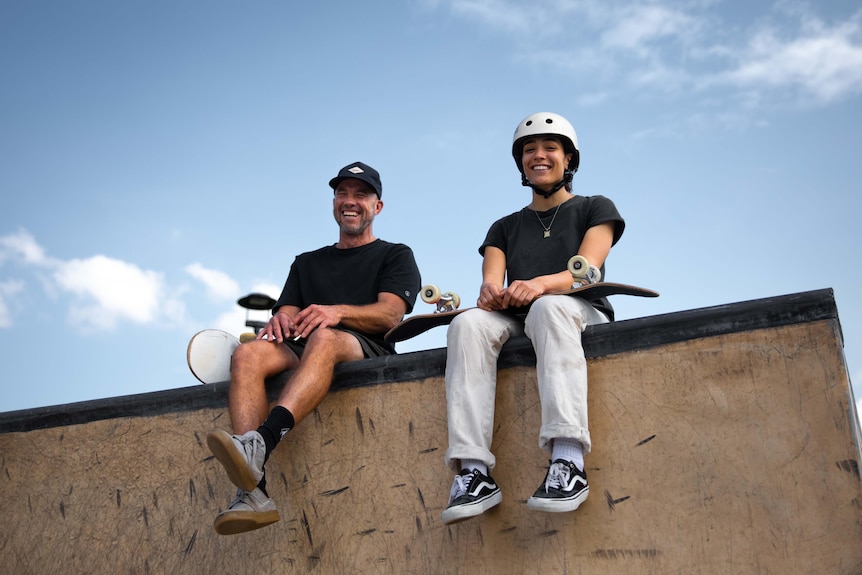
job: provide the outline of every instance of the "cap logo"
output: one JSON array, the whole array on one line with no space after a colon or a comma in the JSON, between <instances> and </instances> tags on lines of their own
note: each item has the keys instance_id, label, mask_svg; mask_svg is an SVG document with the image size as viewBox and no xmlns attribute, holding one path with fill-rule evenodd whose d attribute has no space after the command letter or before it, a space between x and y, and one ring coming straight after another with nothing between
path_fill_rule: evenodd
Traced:
<instances>
[{"instance_id":1,"label":"cap logo","mask_svg":"<svg viewBox=\"0 0 862 575\"><path fill-rule=\"evenodd\" d=\"M360 174L365 172L358 166L354 166L350 168L349 167L348 171L354 174Z\"/></svg>"}]
</instances>

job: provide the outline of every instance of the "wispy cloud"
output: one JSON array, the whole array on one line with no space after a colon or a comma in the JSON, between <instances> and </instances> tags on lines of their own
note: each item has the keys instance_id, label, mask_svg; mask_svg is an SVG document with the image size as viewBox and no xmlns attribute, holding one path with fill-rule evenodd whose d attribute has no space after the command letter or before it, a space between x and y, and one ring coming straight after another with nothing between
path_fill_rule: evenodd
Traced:
<instances>
[{"instance_id":1,"label":"wispy cloud","mask_svg":"<svg viewBox=\"0 0 862 575\"><path fill-rule=\"evenodd\" d=\"M22 261L27 264L31 264L42 265L50 263L42 248L28 231L22 229L12 234L0 237L0 264L7 260L13 259Z\"/></svg>"},{"instance_id":2,"label":"wispy cloud","mask_svg":"<svg viewBox=\"0 0 862 575\"><path fill-rule=\"evenodd\" d=\"M24 287L24 283L18 280L0 282L0 328L4 328L11 327L12 323L12 319L6 300L9 296L13 296L22 291Z\"/></svg>"},{"instance_id":3,"label":"wispy cloud","mask_svg":"<svg viewBox=\"0 0 862 575\"><path fill-rule=\"evenodd\" d=\"M696 37L704 24L701 20L680 10L657 4L632 3L615 8L609 7L594 19L598 26L601 45L607 49L622 50L646 59L652 58L656 52L658 43L666 40L687 41Z\"/></svg>"},{"instance_id":4,"label":"wispy cloud","mask_svg":"<svg viewBox=\"0 0 862 575\"><path fill-rule=\"evenodd\" d=\"M204 284L211 298L221 300L234 299L240 296L240 287L238 283L227 274L221 271L207 268L199 263L194 263L186 266L185 271L190 275Z\"/></svg>"},{"instance_id":5,"label":"wispy cloud","mask_svg":"<svg viewBox=\"0 0 862 575\"><path fill-rule=\"evenodd\" d=\"M492 33L504 34L514 39L511 57L521 62L533 62L538 69L564 74L576 73L584 93L614 93L614 85L623 84L649 90L659 97L671 97L683 90L738 92L728 98L752 106L775 106L777 92L784 103L821 105L862 94L862 10L845 16L841 21L829 23L815 13L816 7L803 2L779 1L745 25L723 21L717 10L721 5L709 0L687 2L612 0L598 3L581 0L537 0L526 5L518 0L435 0L428 5L448 8L454 15L482 25Z\"/></svg>"},{"instance_id":6,"label":"wispy cloud","mask_svg":"<svg viewBox=\"0 0 862 575\"><path fill-rule=\"evenodd\" d=\"M171 296L161 273L143 269L133 264L102 255L64 261L49 257L33 236L24 229L0 238L0 266L10 262L39 270L46 294L54 297L64 294L69 297L68 318L71 324L83 330L113 330L123 321L139 324L150 324L160 321L170 322L185 316L185 307L182 302ZM25 289L25 279L11 279L0 283L0 327L10 327L14 322L14 314L10 301Z\"/></svg>"},{"instance_id":7,"label":"wispy cloud","mask_svg":"<svg viewBox=\"0 0 862 575\"><path fill-rule=\"evenodd\" d=\"M758 31L740 53L735 67L712 78L712 83L722 83L748 89L760 88L766 91L783 88L800 90L802 96L810 96L817 103L828 103L862 93L862 36L858 17L852 21L830 27L815 19L806 20L799 34L789 38L770 27Z\"/></svg>"},{"instance_id":8,"label":"wispy cloud","mask_svg":"<svg viewBox=\"0 0 862 575\"><path fill-rule=\"evenodd\" d=\"M161 303L168 299L162 275L153 271L143 270L134 265L101 255L85 259L75 259L59 264L54 275L57 284L65 291L77 297L77 303L70 308L70 320L87 328L113 329L119 321L126 320L141 324L152 323L158 318Z\"/></svg>"},{"instance_id":9,"label":"wispy cloud","mask_svg":"<svg viewBox=\"0 0 862 575\"><path fill-rule=\"evenodd\" d=\"M461 0L445 1L431 3L436 4L448 4L453 13L466 19L477 20L488 26L510 33L518 33L528 28L533 19L529 17L529 6L504 0Z\"/></svg>"},{"instance_id":10,"label":"wispy cloud","mask_svg":"<svg viewBox=\"0 0 862 575\"><path fill-rule=\"evenodd\" d=\"M189 318L186 304L182 298L201 292L185 286L170 285L162 272L144 269L132 263L104 255L62 260L50 257L32 234L25 229L0 237L0 269L6 268L0 286L0 329L12 327L24 306L20 300L30 281L39 285L46 299L66 303L68 323L84 332L113 330L124 324L186 326L200 323ZM236 299L242 294L240 284L225 272L194 263L183 268L185 272L202 284L207 296L224 310L203 321L203 325L213 325L238 334L245 322L245 311L236 305ZM252 291L277 297L280 292L279 286L259 282ZM253 319L266 319L268 314L261 312ZM35 272L35 278L31 278L27 271Z\"/></svg>"}]
</instances>

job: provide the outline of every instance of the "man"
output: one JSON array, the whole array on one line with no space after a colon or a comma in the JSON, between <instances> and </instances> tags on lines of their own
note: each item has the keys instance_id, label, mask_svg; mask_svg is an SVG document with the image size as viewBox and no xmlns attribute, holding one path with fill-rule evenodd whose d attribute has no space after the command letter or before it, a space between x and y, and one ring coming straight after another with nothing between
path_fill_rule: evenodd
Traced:
<instances>
[{"instance_id":1,"label":"man","mask_svg":"<svg viewBox=\"0 0 862 575\"><path fill-rule=\"evenodd\" d=\"M295 257L281 295L273 308L273 316L255 340L240 345L232 355L229 409L234 435L216 429L206 437L209 447L238 489L231 506L216 517L214 525L219 534L234 534L263 527L279 520L278 510L266 490L264 463L283 436L321 403L328 391L336 364L394 353L394 348L383 340L383 335L411 311L422 282L410 247L386 242L373 236L372 223L383 207L381 182L378 172L364 163L356 162L345 167L328 183L334 191L333 213L340 230L338 243ZM287 370L294 370L271 411L265 392L265 379Z\"/></svg>"}]
</instances>

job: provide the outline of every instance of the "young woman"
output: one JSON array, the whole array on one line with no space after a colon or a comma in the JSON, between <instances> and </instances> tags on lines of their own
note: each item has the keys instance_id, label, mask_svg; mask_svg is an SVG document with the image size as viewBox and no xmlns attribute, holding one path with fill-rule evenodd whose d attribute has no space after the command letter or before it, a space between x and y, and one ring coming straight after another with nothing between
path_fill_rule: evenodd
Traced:
<instances>
[{"instance_id":1,"label":"young woman","mask_svg":"<svg viewBox=\"0 0 862 575\"><path fill-rule=\"evenodd\" d=\"M536 297L572 287L574 280L566 265L573 255L582 255L604 278L606 257L623 232L625 224L613 203L605 197L573 195L572 178L578 168L580 157L576 133L565 117L551 113L536 113L520 121L513 138L512 153L521 175L522 184L533 191L528 206L493 223L479 251L483 258L481 287L476 309L460 314L448 329L446 380L449 444L444 460L456 473L442 521L447 524L472 518L501 502L501 490L489 474L496 462L491 450L496 386L496 363L501 347L511 336L524 334L531 340L537 356L537 377L541 408L540 446L551 453L551 464L544 480L527 502L529 509L553 512L573 511L586 499L589 491L583 460L591 447L587 416L587 368L580 337L587 325L613 321L613 310L605 298L594 301L564 295ZM526 317L513 314L509 310L531 304Z\"/></svg>"}]
</instances>

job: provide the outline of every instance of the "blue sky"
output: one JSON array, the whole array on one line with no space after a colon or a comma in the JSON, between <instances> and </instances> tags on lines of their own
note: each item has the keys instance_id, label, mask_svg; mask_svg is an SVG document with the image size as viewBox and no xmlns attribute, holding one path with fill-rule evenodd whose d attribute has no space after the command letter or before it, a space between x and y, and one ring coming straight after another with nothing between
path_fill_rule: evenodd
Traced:
<instances>
[{"instance_id":1,"label":"blue sky","mask_svg":"<svg viewBox=\"0 0 862 575\"><path fill-rule=\"evenodd\" d=\"M337 241L328 181L343 165L360 159L382 172L385 208L375 223L376 236L412 246L425 281L459 293L467 305L477 298L481 260L476 250L490 223L530 202L509 152L516 122L534 111L553 111L568 117L579 134L582 162L574 181L576 194L610 196L627 221L626 233L607 261L607 279L657 289L660 299L615 298L618 317L624 319L834 287L856 398L862 395L862 274L859 269L862 124L862 8L857 1L805 2L505 0L407 0L399 2L0 1L0 344L2 350L0 412L196 385L185 364L186 342L206 326L244 332L245 313L235 299L257 290L277 297L294 254ZM401 352L445 346L445 330L439 329L398 346Z\"/></svg>"}]
</instances>

